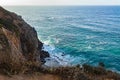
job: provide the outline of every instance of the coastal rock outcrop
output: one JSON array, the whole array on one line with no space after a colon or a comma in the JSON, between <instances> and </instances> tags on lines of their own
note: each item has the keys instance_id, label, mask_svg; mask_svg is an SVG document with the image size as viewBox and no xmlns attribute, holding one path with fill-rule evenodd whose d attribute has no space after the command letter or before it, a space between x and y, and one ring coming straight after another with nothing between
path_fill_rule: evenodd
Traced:
<instances>
[{"instance_id":1,"label":"coastal rock outcrop","mask_svg":"<svg viewBox=\"0 0 120 80\"><path fill-rule=\"evenodd\" d=\"M0 64L8 64L12 66L10 67L14 67L12 65L17 66L14 68L19 68L18 65L22 65L27 62L30 62L38 65L39 66L46 61L44 61L44 58L49 57L49 56L48 52L46 52L42 50L43 44L41 41L40 42L37 36L37 33L33 27L32 27L23 20L21 16L19 16L16 14L12 12L10 12L6 10L1 7L0 8Z\"/></svg>"}]
</instances>

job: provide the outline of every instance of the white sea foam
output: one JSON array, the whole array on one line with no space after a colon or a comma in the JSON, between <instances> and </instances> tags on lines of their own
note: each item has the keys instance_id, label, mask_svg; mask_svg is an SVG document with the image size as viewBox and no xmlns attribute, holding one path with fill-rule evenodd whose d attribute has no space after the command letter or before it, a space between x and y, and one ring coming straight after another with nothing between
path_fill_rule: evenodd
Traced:
<instances>
[{"instance_id":1,"label":"white sea foam","mask_svg":"<svg viewBox=\"0 0 120 80\"><path fill-rule=\"evenodd\" d=\"M49 52L50 56L50 57L45 59L46 61L45 65L47 66L54 67L62 66L66 66L70 65L70 61L71 63L70 58L72 61L71 57L72 58L70 55L66 55L62 52L57 51L59 52L57 52L55 47L53 46L44 44L43 46L43 50Z\"/></svg>"},{"instance_id":2,"label":"white sea foam","mask_svg":"<svg viewBox=\"0 0 120 80\"><path fill-rule=\"evenodd\" d=\"M97 37L95 36L86 35L86 39L92 39Z\"/></svg>"},{"instance_id":3,"label":"white sea foam","mask_svg":"<svg viewBox=\"0 0 120 80\"><path fill-rule=\"evenodd\" d=\"M93 48L89 45L85 48L90 49L91 49Z\"/></svg>"},{"instance_id":4,"label":"white sea foam","mask_svg":"<svg viewBox=\"0 0 120 80\"><path fill-rule=\"evenodd\" d=\"M72 56L68 54L62 53L64 52L56 51L56 48L54 46L50 45L48 45L44 44L43 46L43 50L46 51L48 51L50 55L50 57L45 59L46 61L45 66L53 67L66 66L70 66L78 64L83 64L87 62L85 61L87 61L85 57L81 55L82 56L78 55L80 56Z\"/></svg>"}]
</instances>

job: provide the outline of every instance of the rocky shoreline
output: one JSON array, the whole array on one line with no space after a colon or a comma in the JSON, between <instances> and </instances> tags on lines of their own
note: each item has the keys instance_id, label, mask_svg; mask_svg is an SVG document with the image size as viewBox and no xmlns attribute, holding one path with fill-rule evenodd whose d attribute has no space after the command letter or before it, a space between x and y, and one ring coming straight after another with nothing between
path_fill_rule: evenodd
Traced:
<instances>
[{"instance_id":1,"label":"rocky shoreline","mask_svg":"<svg viewBox=\"0 0 120 80\"><path fill-rule=\"evenodd\" d=\"M19 16L16 14L12 12L10 12L0 7L0 74L11 75L22 73L25 74L30 74L36 72L38 72L44 74L56 75L60 77L59 79L49 79L52 80L120 80L120 75L117 73L110 71L106 70L103 65L103 64L98 65L98 67L93 67L89 65L86 64L82 65L82 67L79 65L73 66L59 67L53 68L55 67L42 67L42 66L45 62L45 58L50 56L48 52L43 50L43 43L38 39L36 30L24 21L21 16ZM36 80L40 80L42 79L38 79ZM6 79L1 79L4 80Z\"/></svg>"}]
</instances>

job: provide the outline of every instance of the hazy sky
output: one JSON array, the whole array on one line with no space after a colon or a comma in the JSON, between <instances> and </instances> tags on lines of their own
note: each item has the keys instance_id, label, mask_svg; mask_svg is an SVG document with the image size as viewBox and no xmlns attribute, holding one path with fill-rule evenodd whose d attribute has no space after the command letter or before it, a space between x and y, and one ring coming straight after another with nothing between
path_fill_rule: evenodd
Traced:
<instances>
[{"instance_id":1,"label":"hazy sky","mask_svg":"<svg viewBox=\"0 0 120 80\"><path fill-rule=\"evenodd\" d=\"M120 0L0 0L0 5L120 5Z\"/></svg>"}]
</instances>

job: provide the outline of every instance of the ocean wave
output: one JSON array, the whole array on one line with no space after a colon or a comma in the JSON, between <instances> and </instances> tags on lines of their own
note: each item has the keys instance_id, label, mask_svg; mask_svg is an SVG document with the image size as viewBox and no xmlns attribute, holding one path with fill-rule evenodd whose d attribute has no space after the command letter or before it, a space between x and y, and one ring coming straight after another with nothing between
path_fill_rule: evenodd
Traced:
<instances>
[{"instance_id":1,"label":"ocean wave","mask_svg":"<svg viewBox=\"0 0 120 80\"><path fill-rule=\"evenodd\" d=\"M86 39L92 39L97 37L98 36L94 36L86 35Z\"/></svg>"},{"instance_id":2,"label":"ocean wave","mask_svg":"<svg viewBox=\"0 0 120 80\"><path fill-rule=\"evenodd\" d=\"M48 66L52 67L65 66L72 65L69 63L73 60L69 60L72 59L70 55L67 54L67 55L63 52L57 51L55 47L53 46L44 44L43 46L43 50L49 52L50 56L50 57L45 59L46 61L45 65Z\"/></svg>"},{"instance_id":3,"label":"ocean wave","mask_svg":"<svg viewBox=\"0 0 120 80\"><path fill-rule=\"evenodd\" d=\"M53 67L66 66L72 66L77 64L81 64L81 65L88 62L88 60L82 55L76 56L72 56L69 54L67 54L61 51L57 50L58 49L54 47L56 46L50 45L48 45L44 44L43 46L43 50L49 52L50 56L51 57L45 58L46 61L45 66Z\"/></svg>"},{"instance_id":4,"label":"ocean wave","mask_svg":"<svg viewBox=\"0 0 120 80\"><path fill-rule=\"evenodd\" d=\"M79 24L81 25L77 24L72 24L74 23L70 24L75 27L86 29L90 30L94 32L109 32L105 29L100 27L96 27L91 25L85 24Z\"/></svg>"},{"instance_id":5,"label":"ocean wave","mask_svg":"<svg viewBox=\"0 0 120 80\"><path fill-rule=\"evenodd\" d=\"M51 35L47 37L45 38L47 39L44 39L40 36L38 36L39 40L41 40L44 44L48 45L57 44L61 41L61 39L57 37L54 36L56 35Z\"/></svg>"}]
</instances>

